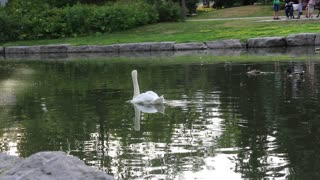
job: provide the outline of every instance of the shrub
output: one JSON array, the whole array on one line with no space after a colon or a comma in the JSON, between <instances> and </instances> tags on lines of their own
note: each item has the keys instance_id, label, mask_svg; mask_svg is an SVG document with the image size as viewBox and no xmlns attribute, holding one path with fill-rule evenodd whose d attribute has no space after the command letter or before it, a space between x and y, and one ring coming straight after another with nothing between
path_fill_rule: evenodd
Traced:
<instances>
[{"instance_id":1,"label":"shrub","mask_svg":"<svg viewBox=\"0 0 320 180\"><path fill-rule=\"evenodd\" d=\"M188 14L192 14L196 13L197 6L197 2L198 4L199 0L186 0L186 6L188 10Z\"/></svg>"},{"instance_id":2,"label":"shrub","mask_svg":"<svg viewBox=\"0 0 320 180\"><path fill-rule=\"evenodd\" d=\"M115 3L111 5L100 6L95 9L92 16L90 21L92 25L94 30L101 32L110 32L132 28L137 26L144 25L157 22L158 20L158 16L157 12L154 7L148 4L139 1L130 4L126 3Z\"/></svg>"},{"instance_id":3,"label":"shrub","mask_svg":"<svg viewBox=\"0 0 320 180\"><path fill-rule=\"evenodd\" d=\"M67 23L64 19L64 14L63 9L54 8L52 9L48 9L44 11L40 14L31 19L33 23L34 24L33 29L32 39L53 38L55 38L66 37L68 33L69 35L70 33L69 29L68 31Z\"/></svg>"},{"instance_id":4,"label":"shrub","mask_svg":"<svg viewBox=\"0 0 320 180\"><path fill-rule=\"evenodd\" d=\"M174 3L173 1L158 1L156 4L157 9L159 14L159 20L160 22L173 21L179 21L180 17L181 19L180 10L181 12L180 7L178 3Z\"/></svg>"},{"instance_id":5,"label":"shrub","mask_svg":"<svg viewBox=\"0 0 320 180\"><path fill-rule=\"evenodd\" d=\"M27 38L25 37L28 37L30 30L31 25L29 21L26 19L21 19L20 17L14 16L9 16L5 11L1 10L0 11L0 25L1 23L0 30L0 42L4 42L12 40L22 40Z\"/></svg>"},{"instance_id":6,"label":"shrub","mask_svg":"<svg viewBox=\"0 0 320 180\"><path fill-rule=\"evenodd\" d=\"M7 12L0 8L0 16L0 41L4 42L6 41L22 39L33 39L54 38L89 35L98 33L118 31L152 23L158 22L159 17L157 9L154 5L148 4L141 0L134 1L131 1L130 4L124 1L106 4L102 6L77 4L73 6L67 6L63 8L49 8L49 6L42 6L41 12L37 7L31 11L26 11L26 9L22 7L13 12L14 8L20 4L14 4L9 8L5 9L9 12ZM16 2L21 1L22 6L26 1L17 0Z\"/></svg>"},{"instance_id":7,"label":"shrub","mask_svg":"<svg viewBox=\"0 0 320 180\"><path fill-rule=\"evenodd\" d=\"M69 6L63 9L63 17L66 24L66 31L65 33L70 35L75 36L87 34L91 33L90 32L90 24L89 19L93 10L93 8L86 5L76 4L75 5L71 7Z\"/></svg>"}]
</instances>

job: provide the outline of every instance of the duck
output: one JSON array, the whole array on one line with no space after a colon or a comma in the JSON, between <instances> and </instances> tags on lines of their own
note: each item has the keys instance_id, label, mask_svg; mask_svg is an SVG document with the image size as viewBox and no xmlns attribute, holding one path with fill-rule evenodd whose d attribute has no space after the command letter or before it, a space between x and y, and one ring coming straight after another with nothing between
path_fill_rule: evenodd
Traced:
<instances>
[{"instance_id":1,"label":"duck","mask_svg":"<svg viewBox=\"0 0 320 180\"><path fill-rule=\"evenodd\" d=\"M294 71L290 68L289 67L286 71L288 76L302 76L304 73L304 71Z\"/></svg>"},{"instance_id":2,"label":"duck","mask_svg":"<svg viewBox=\"0 0 320 180\"><path fill-rule=\"evenodd\" d=\"M263 73L259 70L255 69L247 71L247 74L250 75L259 75Z\"/></svg>"},{"instance_id":3,"label":"duck","mask_svg":"<svg viewBox=\"0 0 320 180\"><path fill-rule=\"evenodd\" d=\"M138 74L137 70L133 70L131 73L132 77L134 92L132 100L130 102L134 104L150 105L151 104L164 104L165 102L164 97L163 95L159 96L158 95L158 94L152 91L147 91L143 93L140 94L140 90L138 82Z\"/></svg>"}]
</instances>

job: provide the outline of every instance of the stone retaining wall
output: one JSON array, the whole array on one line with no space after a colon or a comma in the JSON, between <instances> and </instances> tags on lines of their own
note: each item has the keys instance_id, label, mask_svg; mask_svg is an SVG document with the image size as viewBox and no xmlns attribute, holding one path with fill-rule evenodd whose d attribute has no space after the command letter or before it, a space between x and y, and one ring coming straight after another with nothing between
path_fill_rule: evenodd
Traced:
<instances>
[{"instance_id":1,"label":"stone retaining wall","mask_svg":"<svg viewBox=\"0 0 320 180\"><path fill-rule=\"evenodd\" d=\"M0 47L0 54L7 56L11 54L34 54L57 53L105 53L110 52L117 53L132 52L155 51L172 51L195 50L220 49L247 48L268 48L277 47L300 46L315 46L320 45L320 33L301 33L299 34L288 35L287 37L270 37L250 38L247 42L243 43L238 39L224 40L201 42L182 43L168 42L157 42L135 43L124 44L104 45L94 45L76 46L72 46L68 44L52 45L24 46Z\"/></svg>"}]
</instances>

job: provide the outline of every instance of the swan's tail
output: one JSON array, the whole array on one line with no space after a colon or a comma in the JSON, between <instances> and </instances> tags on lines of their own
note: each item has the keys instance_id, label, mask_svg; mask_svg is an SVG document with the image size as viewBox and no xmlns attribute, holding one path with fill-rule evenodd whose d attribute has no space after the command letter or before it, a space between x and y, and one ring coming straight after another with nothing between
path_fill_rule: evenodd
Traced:
<instances>
[{"instance_id":1,"label":"swan's tail","mask_svg":"<svg viewBox=\"0 0 320 180\"><path fill-rule=\"evenodd\" d=\"M152 104L164 104L165 103L163 95L160 96L160 97L152 101Z\"/></svg>"}]
</instances>

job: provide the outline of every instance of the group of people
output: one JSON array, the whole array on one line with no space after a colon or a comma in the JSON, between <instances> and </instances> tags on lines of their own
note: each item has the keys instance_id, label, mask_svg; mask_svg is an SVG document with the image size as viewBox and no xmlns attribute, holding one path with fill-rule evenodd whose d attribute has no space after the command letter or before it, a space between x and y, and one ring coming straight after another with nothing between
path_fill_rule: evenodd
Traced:
<instances>
[{"instance_id":1,"label":"group of people","mask_svg":"<svg viewBox=\"0 0 320 180\"><path fill-rule=\"evenodd\" d=\"M298 0L298 9L297 7L298 14L297 19L299 19L302 14L304 5L307 5L305 6L306 16L308 18L312 18L313 16L313 14L316 3L319 3L320 0L308 0L304 1L302 0ZM285 0L285 13L288 19L289 18L295 18L293 14L294 10L293 4L295 3L291 0ZM279 20L280 0L273 0L274 16L273 20Z\"/></svg>"}]
</instances>

